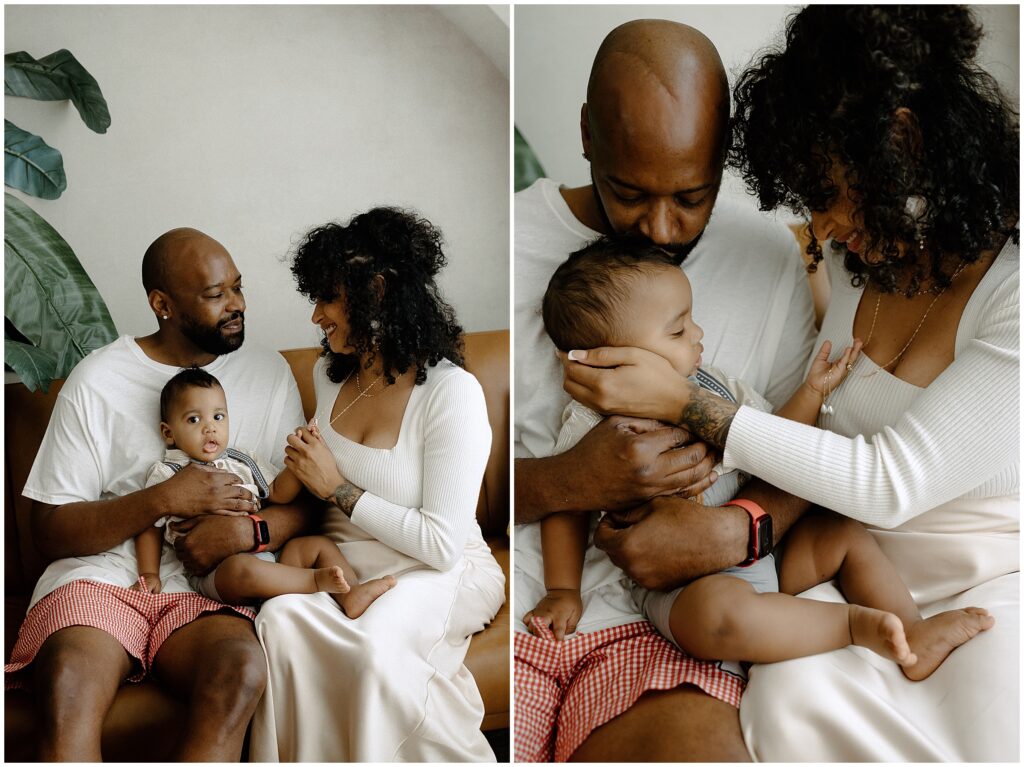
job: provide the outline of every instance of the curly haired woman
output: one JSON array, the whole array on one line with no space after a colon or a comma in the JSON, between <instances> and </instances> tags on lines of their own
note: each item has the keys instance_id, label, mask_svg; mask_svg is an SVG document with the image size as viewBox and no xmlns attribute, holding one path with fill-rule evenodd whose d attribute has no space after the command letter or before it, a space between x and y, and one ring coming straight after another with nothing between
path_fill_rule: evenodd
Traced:
<instances>
[{"instance_id":1,"label":"curly haired woman","mask_svg":"<svg viewBox=\"0 0 1024 767\"><path fill-rule=\"evenodd\" d=\"M312 230L300 244L291 267L300 292L316 304L311 320L323 330L323 355L313 370L317 404L315 423L290 437L285 462L313 495L329 501L323 531L337 543L361 580L393 574L398 582L356 620L348 619L330 598L285 596L266 602L256 627L269 659L270 677L254 721L250 757L254 761L494 761L494 757L479 728L484 710L475 682L463 663L471 636L493 618L503 601L504 577L482 536L474 515L491 439L482 390L474 377L463 369L462 332L451 309L440 296L434 278L445 262L439 230L405 210L377 208L355 217L345 225L329 224Z\"/></svg>"},{"instance_id":2,"label":"curly haired woman","mask_svg":"<svg viewBox=\"0 0 1024 767\"><path fill-rule=\"evenodd\" d=\"M915 686L855 648L753 668L741 710L745 739L755 759L766 761L1017 761L1019 740L1019 135L1015 112L975 61L982 30L967 8L950 6L810 6L790 18L784 46L760 55L735 87L733 158L765 210L785 205L810 217L810 269L828 257L832 294L818 341L841 347L862 339L864 348L842 385L827 398L816 430L708 396L639 350L596 350L584 356L588 365L569 363L566 389L574 398L600 410L679 422L724 450L724 465L749 472L799 497L867 524L908 585L918 606L903 622L976 603L996 618L994 628L953 652L939 672ZM642 541L670 536L671 520L657 511L620 532L606 528L605 545L616 562ZM804 595L832 601L843 599L843 583L818 586Z\"/></svg>"}]
</instances>

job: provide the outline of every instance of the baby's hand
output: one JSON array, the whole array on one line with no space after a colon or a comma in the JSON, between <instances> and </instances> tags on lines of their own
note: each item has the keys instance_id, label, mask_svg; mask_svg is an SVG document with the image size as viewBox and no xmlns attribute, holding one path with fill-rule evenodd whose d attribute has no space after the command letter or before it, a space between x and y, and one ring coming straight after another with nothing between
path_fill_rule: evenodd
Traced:
<instances>
[{"instance_id":1,"label":"baby's hand","mask_svg":"<svg viewBox=\"0 0 1024 767\"><path fill-rule=\"evenodd\" d=\"M823 398L838 388L852 368L864 344L857 338L852 347L846 347L840 357L834 361L830 362L831 342L826 340L812 362L805 384L811 390Z\"/></svg>"},{"instance_id":2,"label":"baby's hand","mask_svg":"<svg viewBox=\"0 0 1024 767\"><path fill-rule=\"evenodd\" d=\"M139 578L129 589L149 593L156 594L161 592L162 585L161 580L159 575L155 573L140 573Z\"/></svg>"},{"instance_id":3,"label":"baby's hand","mask_svg":"<svg viewBox=\"0 0 1024 767\"><path fill-rule=\"evenodd\" d=\"M532 623L536 618L551 629L556 639L560 641L564 639L566 635L576 632L577 623L582 614L583 606L579 589L550 589L534 609L524 616L524 622L532 633L536 635Z\"/></svg>"}]
</instances>

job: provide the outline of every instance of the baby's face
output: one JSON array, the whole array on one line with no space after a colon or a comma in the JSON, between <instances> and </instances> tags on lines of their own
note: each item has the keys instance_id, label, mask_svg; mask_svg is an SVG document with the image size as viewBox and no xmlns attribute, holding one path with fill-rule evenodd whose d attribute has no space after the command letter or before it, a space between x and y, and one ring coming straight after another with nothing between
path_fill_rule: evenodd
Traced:
<instances>
[{"instance_id":1,"label":"baby's face","mask_svg":"<svg viewBox=\"0 0 1024 767\"><path fill-rule=\"evenodd\" d=\"M703 329L694 322L692 315L692 290L688 279L680 268L666 265L657 267L635 282L629 305L630 319L626 324L628 344L648 350L665 358L680 375L687 377L695 373L701 362Z\"/></svg>"},{"instance_id":2,"label":"baby's face","mask_svg":"<svg viewBox=\"0 0 1024 767\"><path fill-rule=\"evenodd\" d=\"M229 424L226 400L223 390L218 385L210 388L189 387L175 398L169 410L168 421L161 423L161 432L167 445L182 450L192 459L209 462L219 457L228 446Z\"/></svg>"}]
</instances>

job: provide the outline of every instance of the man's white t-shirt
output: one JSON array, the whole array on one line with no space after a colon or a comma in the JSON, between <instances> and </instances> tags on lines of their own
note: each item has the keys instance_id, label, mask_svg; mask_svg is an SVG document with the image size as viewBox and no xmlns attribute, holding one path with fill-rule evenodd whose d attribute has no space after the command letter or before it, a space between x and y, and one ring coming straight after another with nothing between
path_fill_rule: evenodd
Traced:
<instances>
[{"instance_id":1,"label":"man's white t-shirt","mask_svg":"<svg viewBox=\"0 0 1024 767\"><path fill-rule=\"evenodd\" d=\"M784 404L802 380L815 338L813 304L796 240L786 228L724 197L717 202L707 229L682 266L693 286L693 318L705 330L703 364L716 367L764 394L774 408ZM553 180L543 179L515 195L515 457L520 458L545 457L554 454L563 412L570 399L562 388L562 369L552 342L544 330L541 312L542 297L556 268L572 253L600 235L577 221ZM580 624L592 631L644 619L625 586L615 582L594 590ZM540 561L538 553L523 550L533 541L528 535L516 535L516 584L531 580L519 564ZM520 601L517 587L516 630L524 631ZM607 555L593 549L587 557Z\"/></svg>"},{"instance_id":2,"label":"man's white t-shirt","mask_svg":"<svg viewBox=\"0 0 1024 767\"><path fill-rule=\"evenodd\" d=\"M815 337L814 318L811 294L796 240L787 228L732 200L720 197L703 236L682 265L693 287L693 318L704 330L703 364L720 369L760 391L775 408L785 403L801 382ZM544 331L541 313L542 298L553 272L572 253L600 235L574 218L555 181L542 179L515 195L515 454L516 458L551 456L569 396L562 390L562 372L554 346Z\"/></svg>"},{"instance_id":3,"label":"man's white t-shirt","mask_svg":"<svg viewBox=\"0 0 1024 767\"><path fill-rule=\"evenodd\" d=\"M50 421L23 492L26 497L53 505L109 499L143 489L150 466L163 458L166 447L159 431L159 400L162 387L180 369L151 360L129 335L89 354L74 368L59 393ZM247 342L240 350L218 357L204 369L219 380L226 394L230 423L230 446L244 449L282 469L287 435L304 421L300 397L288 363L278 354ZM55 589L74 580L86 579L128 588L138 579L134 540L130 538L102 554L56 560L47 567L33 591L32 604ZM164 592L193 591L174 552L165 546L160 569Z\"/></svg>"}]
</instances>

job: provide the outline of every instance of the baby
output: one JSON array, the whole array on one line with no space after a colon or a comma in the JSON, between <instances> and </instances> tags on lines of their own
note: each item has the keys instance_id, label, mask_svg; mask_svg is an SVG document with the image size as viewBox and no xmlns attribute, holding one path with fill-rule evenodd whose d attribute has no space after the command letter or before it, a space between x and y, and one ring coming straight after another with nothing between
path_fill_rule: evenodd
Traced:
<instances>
[{"instance_id":1,"label":"baby","mask_svg":"<svg viewBox=\"0 0 1024 767\"><path fill-rule=\"evenodd\" d=\"M907 677L917 681L930 675L952 650L995 623L984 609L952 610L923 620L905 585L872 536L859 523L830 512L807 514L789 531L778 577L772 555L758 559L755 552L745 564L699 579L670 593L650 592L634 584L633 593L639 607L664 636L695 658L736 662L775 662L858 644L898 663ZM609 346L637 346L664 357L679 374L733 402L771 409L753 389L701 364L703 330L693 320L690 282L669 254L637 237L601 238L568 257L551 278L543 303L544 328L561 351ZM559 640L573 631L583 612L581 586L590 519L585 515L557 514L540 522L546 595L522 620L535 635L546 624ZM831 344L826 341L812 362L807 379L777 414L813 426L830 393L841 383L861 348L858 341L830 365ZM573 401L566 408L555 452L565 452L602 419L600 415ZM704 492L703 505L729 505L743 478L730 471ZM850 604L827 603L793 596L834 577ZM755 518L760 509L750 501L735 500Z\"/></svg>"},{"instance_id":2,"label":"baby","mask_svg":"<svg viewBox=\"0 0 1024 767\"><path fill-rule=\"evenodd\" d=\"M243 485L257 498L275 503L288 503L298 495L302 485L290 470L277 470L228 445L229 423L225 394L218 380L200 367L185 368L168 381L161 394L161 433L168 447L163 461L154 464L147 477L146 487L164 481L192 462L224 469L243 477ZM333 541L325 536L306 536L290 539L281 550L279 558L260 547L253 552L229 556L205 577L188 576L194 588L205 596L229 604L251 603L285 594L329 592L349 618L359 617L375 599L396 584L392 575L361 584ZM140 580L131 588L156 593L161 591L160 560L164 536L172 545L175 537L166 517L134 539ZM266 523L253 513L253 523L265 527ZM224 512L229 515L244 515L244 512Z\"/></svg>"}]
</instances>

